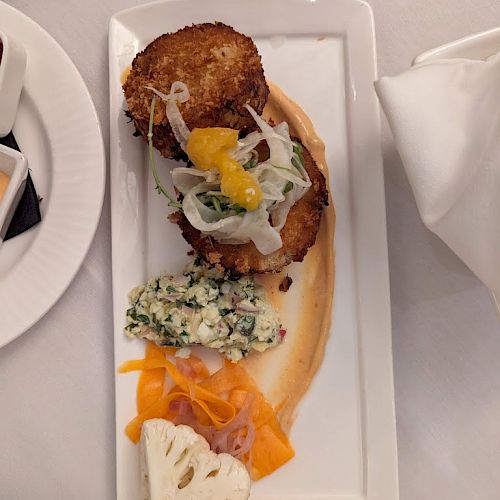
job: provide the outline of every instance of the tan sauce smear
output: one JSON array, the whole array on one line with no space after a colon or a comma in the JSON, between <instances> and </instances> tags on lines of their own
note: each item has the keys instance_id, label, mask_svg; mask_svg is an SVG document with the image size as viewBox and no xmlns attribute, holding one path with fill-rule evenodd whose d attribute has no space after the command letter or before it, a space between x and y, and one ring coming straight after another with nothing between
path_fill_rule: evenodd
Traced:
<instances>
[{"instance_id":1,"label":"tan sauce smear","mask_svg":"<svg viewBox=\"0 0 500 500\"><path fill-rule=\"evenodd\" d=\"M10 181L10 176L4 172L0 170L0 201L2 200L7 189L8 185Z\"/></svg>"},{"instance_id":2,"label":"tan sauce smear","mask_svg":"<svg viewBox=\"0 0 500 500\"><path fill-rule=\"evenodd\" d=\"M120 82L122 86L124 85L131 71L132 67L133 66L129 65L123 71L120 77Z\"/></svg>"},{"instance_id":3,"label":"tan sauce smear","mask_svg":"<svg viewBox=\"0 0 500 500\"><path fill-rule=\"evenodd\" d=\"M335 278L334 249L335 210L330 192L329 205L324 211L315 245L310 249L303 262L292 264L280 274L260 276L256 279L265 286L269 301L279 310L287 334L284 344L260 354L253 354L242 362L255 379L272 403L280 408L280 417L283 428L288 432L293 422L297 406L310 385L322 362L330 330ZM328 182L329 175L325 155L325 145L315 132L312 122L301 108L283 93L279 87L269 81L270 95L264 111L264 119L271 119L276 123L286 121L289 125L291 134L299 138L304 146L308 149ZM278 286L287 273L294 280L288 292L280 292Z\"/></svg>"}]
</instances>

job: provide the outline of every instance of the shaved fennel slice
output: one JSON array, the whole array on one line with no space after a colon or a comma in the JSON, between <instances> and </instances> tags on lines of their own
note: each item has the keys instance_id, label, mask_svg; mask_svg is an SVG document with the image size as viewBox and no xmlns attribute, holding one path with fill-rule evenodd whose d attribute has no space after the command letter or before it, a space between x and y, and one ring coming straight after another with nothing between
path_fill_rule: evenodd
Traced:
<instances>
[{"instance_id":1,"label":"shaved fennel slice","mask_svg":"<svg viewBox=\"0 0 500 500\"><path fill-rule=\"evenodd\" d=\"M172 170L172 177L173 183L177 190L184 195L200 183L206 183L211 186L210 190L215 186L220 185L220 176L214 172L209 170L203 171L190 167L177 167Z\"/></svg>"},{"instance_id":2,"label":"shaved fennel slice","mask_svg":"<svg viewBox=\"0 0 500 500\"><path fill-rule=\"evenodd\" d=\"M281 122L274 127L273 128L274 132L283 138L284 140L288 141L292 140L290 138L289 127L287 122ZM292 149L293 151L293 146Z\"/></svg>"},{"instance_id":3,"label":"shaved fennel slice","mask_svg":"<svg viewBox=\"0 0 500 500\"><path fill-rule=\"evenodd\" d=\"M263 134L258 132L259 131L254 131L249 134L243 138L238 140L237 145L229 151L229 155L235 160L243 164L250 159L251 151L264 139Z\"/></svg>"},{"instance_id":4,"label":"shaved fennel slice","mask_svg":"<svg viewBox=\"0 0 500 500\"><path fill-rule=\"evenodd\" d=\"M282 230L286 222L289 212L292 207L304 194L304 189L298 186L294 186L290 192L286 193L284 201L273 207L269 210L270 216L271 214L272 225L275 230L279 232Z\"/></svg>"},{"instance_id":5,"label":"shaved fennel slice","mask_svg":"<svg viewBox=\"0 0 500 500\"><path fill-rule=\"evenodd\" d=\"M279 203L285 200L285 197L283 193L283 189L279 186L278 186L273 182L267 181L263 181L259 183L263 194L263 200L268 201L275 203Z\"/></svg>"},{"instance_id":6,"label":"shaved fennel slice","mask_svg":"<svg viewBox=\"0 0 500 500\"><path fill-rule=\"evenodd\" d=\"M263 204L260 208L252 212L248 212L243 216L244 222L231 234L221 241L226 243L240 241L247 238L253 242L259 252L263 255L268 255L282 247L282 242L280 234L269 224L269 215Z\"/></svg>"},{"instance_id":7,"label":"shaved fennel slice","mask_svg":"<svg viewBox=\"0 0 500 500\"><path fill-rule=\"evenodd\" d=\"M262 179L269 178L265 175L271 175L274 177L276 176L291 182L295 185L305 188L309 188L311 186L311 182L308 177L308 175L306 180L296 174L297 171L294 167L290 168L285 167L281 167L271 164L267 161L261 163L256 167L252 171L257 178Z\"/></svg>"},{"instance_id":8,"label":"shaved fennel slice","mask_svg":"<svg viewBox=\"0 0 500 500\"><path fill-rule=\"evenodd\" d=\"M307 180L303 186L298 183L293 183L292 189L286 194L283 201L270 207L269 212L271 216L272 226L279 232L281 231L285 224L290 210L296 202L302 198L307 192L311 184L311 182L307 173L304 168L304 170Z\"/></svg>"},{"instance_id":9,"label":"shaved fennel slice","mask_svg":"<svg viewBox=\"0 0 500 500\"><path fill-rule=\"evenodd\" d=\"M246 107L261 130L268 145L270 153L269 159L268 161L274 165L285 166L290 165L293 154L293 143L290 139L288 133L288 126L286 125L286 138L283 134L285 133L283 126L278 129L280 133L277 133L274 128L259 116L251 106L245 105Z\"/></svg>"},{"instance_id":10,"label":"shaved fennel slice","mask_svg":"<svg viewBox=\"0 0 500 500\"><path fill-rule=\"evenodd\" d=\"M292 173L293 178L284 177L288 180L303 187L308 188L311 184L307 172L304 168L298 169L303 178L296 176L293 172L298 170L292 164L292 158L297 155L293 151L294 144L290 137L288 123L282 122L273 127L260 117L251 106L246 105L246 107L262 131L262 137L268 144L270 152L269 158L266 162L262 162L259 166L269 164L273 167L282 171L287 170Z\"/></svg>"},{"instance_id":11,"label":"shaved fennel slice","mask_svg":"<svg viewBox=\"0 0 500 500\"><path fill-rule=\"evenodd\" d=\"M189 136L190 132L184 121L176 103L170 100L166 102L166 113L173 133L176 139L181 147L183 151L186 151L187 143Z\"/></svg>"},{"instance_id":12,"label":"shaved fennel slice","mask_svg":"<svg viewBox=\"0 0 500 500\"><path fill-rule=\"evenodd\" d=\"M187 101L190 97L188 88L186 84L182 82L176 81L171 86L170 94L166 94L149 85L145 87L150 90L160 97L165 103L166 114L173 134L181 147L185 152L190 132L176 103L182 103Z\"/></svg>"},{"instance_id":13,"label":"shaved fennel slice","mask_svg":"<svg viewBox=\"0 0 500 500\"><path fill-rule=\"evenodd\" d=\"M269 148L269 159L248 170L259 182L263 195L263 201L256 210L236 215L206 206L197 196L201 194L216 196L220 191L220 175L215 171L201 171L194 168L180 167L173 169L172 176L175 187L183 196L182 209L187 219L194 228L222 243L235 244L244 244L252 240L260 253L267 255L282 247L280 232L285 224L290 209L307 191L311 185L307 171L297 162L291 160L298 155L294 151L294 144L289 135L288 126L285 121L273 127L263 120L251 107L247 105L248 110L261 130L249 134L238 141L236 147L229 151L231 157L242 164L247 163L255 153L253 151L260 141L265 140ZM173 132L182 149L185 150L190 133L177 106L177 102L185 102L189 97L188 88L181 82L174 82L168 95L151 87L147 87L165 101L167 117Z\"/></svg>"},{"instance_id":14,"label":"shaved fennel slice","mask_svg":"<svg viewBox=\"0 0 500 500\"><path fill-rule=\"evenodd\" d=\"M280 248L282 244L280 234L269 224L269 216L265 204L261 204L258 209L244 214L225 217L220 213L206 206L197 198L197 194L207 192L209 186L205 183L201 183L185 195L183 202L183 208L184 214L192 226L206 234L213 237L218 241L224 243L242 244L253 241L259 252L266 255Z\"/></svg>"},{"instance_id":15,"label":"shaved fennel slice","mask_svg":"<svg viewBox=\"0 0 500 500\"><path fill-rule=\"evenodd\" d=\"M185 83L178 81L174 81L171 86L170 93L166 94L162 92L151 86L144 86L148 89L151 90L164 101L172 100L177 102L182 103L186 102L190 97L189 89Z\"/></svg>"},{"instance_id":16,"label":"shaved fennel slice","mask_svg":"<svg viewBox=\"0 0 500 500\"><path fill-rule=\"evenodd\" d=\"M201 190L197 189L195 194L203 194L219 196L222 194L218 188L220 185L220 177L218 173L209 170L203 171L189 167L177 167L172 170L172 177L173 183L178 191L185 195L195 187L202 183L206 183L209 190L205 192ZM276 176L267 180L263 175L259 180L259 182L263 195L263 201L270 201L269 206L273 203L285 200L283 189L286 180L281 183L282 179ZM269 170L271 177L273 174L273 168ZM253 169L248 171L253 174Z\"/></svg>"}]
</instances>

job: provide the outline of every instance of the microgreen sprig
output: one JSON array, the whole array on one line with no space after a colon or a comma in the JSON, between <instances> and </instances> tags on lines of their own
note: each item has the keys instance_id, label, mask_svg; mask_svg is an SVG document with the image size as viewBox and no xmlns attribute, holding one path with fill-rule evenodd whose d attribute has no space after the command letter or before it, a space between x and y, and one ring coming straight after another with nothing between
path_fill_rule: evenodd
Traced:
<instances>
[{"instance_id":1,"label":"microgreen sprig","mask_svg":"<svg viewBox=\"0 0 500 500\"><path fill-rule=\"evenodd\" d=\"M175 208L182 209L182 205L171 195L168 192L161 183L158 173L154 157L153 142L152 140L153 136L153 132L154 112L156 101L156 95L154 95L151 102L151 105L149 121L148 134L147 134L149 150L149 164L156 184L155 189L159 194L163 194L169 201L168 205Z\"/></svg>"}]
</instances>

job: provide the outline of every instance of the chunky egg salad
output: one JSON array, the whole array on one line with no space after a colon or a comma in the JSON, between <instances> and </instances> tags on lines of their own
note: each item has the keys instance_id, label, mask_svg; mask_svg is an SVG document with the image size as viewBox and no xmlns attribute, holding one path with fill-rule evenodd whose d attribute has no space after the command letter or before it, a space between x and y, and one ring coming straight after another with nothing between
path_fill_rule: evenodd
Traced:
<instances>
[{"instance_id":1,"label":"chunky egg salad","mask_svg":"<svg viewBox=\"0 0 500 500\"><path fill-rule=\"evenodd\" d=\"M200 345L216 349L231 361L236 362L248 355L251 350L261 352L280 343L284 334L278 314L266 300L264 290L251 276L234 278L214 267L210 267L196 257L185 269L181 275L173 276L165 274L151 279L144 285L134 288L129 294L129 303L125 333L130 336L148 339L162 346L173 346L179 348Z\"/></svg>"}]
</instances>

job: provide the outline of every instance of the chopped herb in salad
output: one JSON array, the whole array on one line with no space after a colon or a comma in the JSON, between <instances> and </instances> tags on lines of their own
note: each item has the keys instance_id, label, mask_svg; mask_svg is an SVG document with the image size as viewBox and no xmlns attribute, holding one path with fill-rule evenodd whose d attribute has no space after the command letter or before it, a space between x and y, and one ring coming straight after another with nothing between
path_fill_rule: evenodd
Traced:
<instances>
[{"instance_id":1,"label":"chopped herb in salad","mask_svg":"<svg viewBox=\"0 0 500 500\"><path fill-rule=\"evenodd\" d=\"M159 345L185 348L195 345L201 345L216 349L231 361L236 362L249 354L253 350L261 352L280 343L283 337L279 315L266 300L264 289L250 276L235 278L217 268L209 266L197 257L185 269L181 275L172 276L166 274L152 278L144 285L134 288L129 294L129 306L125 331L128 336L148 339Z\"/></svg>"}]
</instances>

